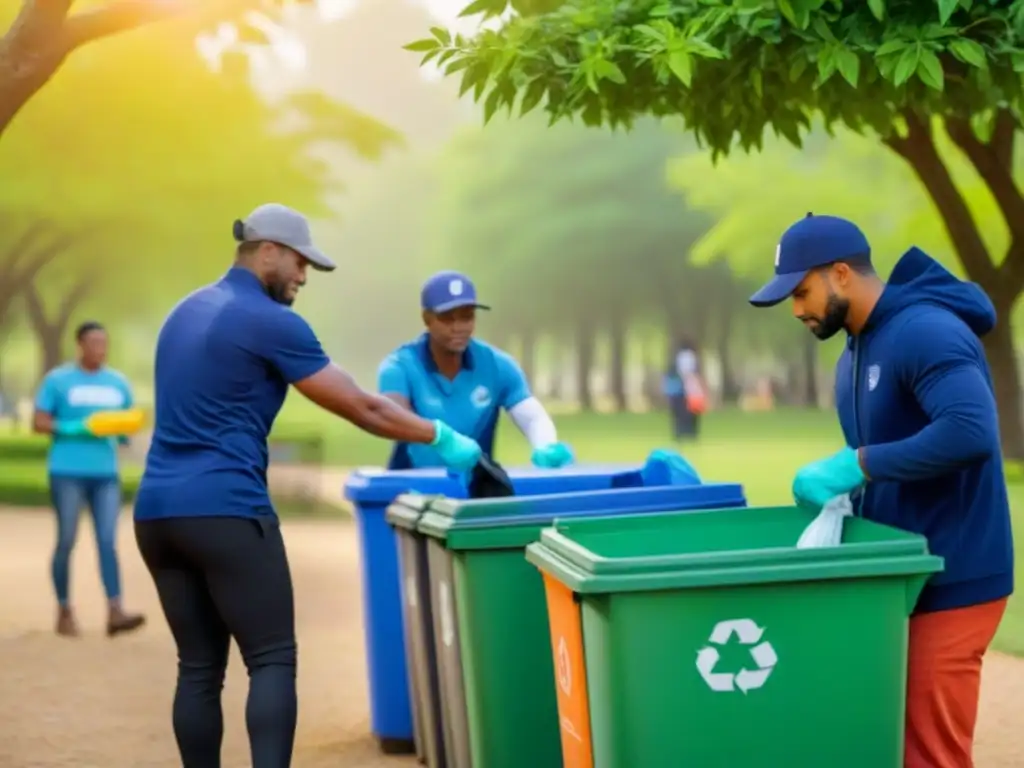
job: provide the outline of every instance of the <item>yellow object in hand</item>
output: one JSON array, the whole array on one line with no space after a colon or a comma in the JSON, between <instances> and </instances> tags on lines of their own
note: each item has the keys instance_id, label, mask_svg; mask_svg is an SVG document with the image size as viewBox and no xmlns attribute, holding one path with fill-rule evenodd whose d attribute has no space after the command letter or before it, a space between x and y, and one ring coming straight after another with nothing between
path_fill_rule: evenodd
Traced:
<instances>
[{"instance_id":1,"label":"yellow object in hand","mask_svg":"<svg viewBox=\"0 0 1024 768\"><path fill-rule=\"evenodd\" d=\"M125 436L136 433L144 426L145 416L142 410L138 408L131 408L126 410L99 412L86 418L86 427L94 435L98 437Z\"/></svg>"}]
</instances>

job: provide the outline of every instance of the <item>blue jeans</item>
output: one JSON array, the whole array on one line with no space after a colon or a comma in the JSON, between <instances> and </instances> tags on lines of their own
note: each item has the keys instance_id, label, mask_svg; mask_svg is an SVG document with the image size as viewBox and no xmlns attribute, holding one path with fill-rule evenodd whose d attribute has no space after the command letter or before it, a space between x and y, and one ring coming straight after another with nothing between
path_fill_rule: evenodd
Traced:
<instances>
[{"instance_id":1,"label":"blue jeans","mask_svg":"<svg viewBox=\"0 0 1024 768\"><path fill-rule=\"evenodd\" d=\"M52 561L52 578L57 598L61 606L68 605L70 556L76 540L79 517L83 506L88 505L92 514L102 580L108 599L120 598L120 580L116 546L116 528L122 500L119 479L115 477L90 478L84 477L50 476L51 499L57 516L57 541Z\"/></svg>"}]
</instances>

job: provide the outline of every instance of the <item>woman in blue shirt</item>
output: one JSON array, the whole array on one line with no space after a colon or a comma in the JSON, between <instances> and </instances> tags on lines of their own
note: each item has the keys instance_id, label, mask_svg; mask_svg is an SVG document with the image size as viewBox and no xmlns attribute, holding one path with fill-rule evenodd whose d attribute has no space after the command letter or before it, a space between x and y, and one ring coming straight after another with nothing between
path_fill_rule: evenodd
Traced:
<instances>
[{"instance_id":1,"label":"woman in blue shirt","mask_svg":"<svg viewBox=\"0 0 1024 768\"><path fill-rule=\"evenodd\" d=\"M132 393L126 377L105 365L108 343L107 332L98 322L87 322L77 328L78 360L53 369L44 378L36 397L33 427L36 432L53 435L48 460L50 492L57 519L57 541L52 560L52 577L58 603L57 634L77 637L79 629L69 597L69 569L81 508L88 504L93 518L103 584L108 600L107 635L112 636L137 629L145 623L144 615L126 613L122 607L119 568L116 550L116 528L122 502L117 453L118 437L95 437L86 426L86 419L97 412L123 410L132 406Z\"/></svg>"}]
</instances>

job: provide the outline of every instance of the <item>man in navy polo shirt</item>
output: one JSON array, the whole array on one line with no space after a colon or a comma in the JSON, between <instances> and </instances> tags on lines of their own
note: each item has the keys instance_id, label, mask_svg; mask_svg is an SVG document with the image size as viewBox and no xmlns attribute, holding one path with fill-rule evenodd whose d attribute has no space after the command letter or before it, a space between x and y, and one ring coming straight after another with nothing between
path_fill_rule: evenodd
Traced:
<instances>
[{"instance_id":1,"label":"man in navy polo shirt","mask_svg":"<svg viewBox=\"0 0 1024 768\"><path fill-rule=\"evenodd\" d=\"M981 678L982 658L996 631L1013 588L1013 545L993 385L980 337L992 330L997 318L992 303L978 286L958 279L916 247L899 259L886 284L873 271L869 243L856 224L837 217L809 215L786 230L775 253L775 278L750 298L754 306L773 306L791 297L794 316L821 340L845 330L847 343L836 367L835 401L846 444L839 452L799 469L792 488L798 503L815 511L836 495L851 494L857 515L926 536L931 551L945 559L945 571L931 578L921 594L910 620L905 768L960 768L970 765Z\"/></svg>"},{"instance_id":2,"label":"man in navy polo shirt","mask_svg":"<svg viewBox=\"0 0 1024 768\"><path fill-rule=\"evenodd\" d=\"M481 448L440 421L422 419L382 397L362 391L350 377L329 360L308 324L289 308L306 279L307 267L330 272L336 265L313 245L307 219L287 207L271 203L255 209L244 221L235 221L236 261L224 278L189 295L171 311L158 336L155 366L155 429L135 507L136 535L143 559L152 575L178 650L178 680L173 709L174 729L184 768L219 767L223 727L220 700L231 638L235 637L251 678L246 714L253 768L285 768L290 765L296 721L296 647L292 582L279 524L267 492L268 435L290 385L321 407L376 435L413 444L431 444L441 463L463 472L474 467Z\"/></svg>"},{"instance_id":3,"label":"man in navy polo shirt","mask_svg":"<svg viewBox=\"0 0 1024 768\"><path fill-rule=\"evenodd\" d=\"M473 337L477 311L490 309L479 302L473 281L461 273L446 270L429 278L421 290L421 310L426 332L417 339L398 348L383 361L379 370L378 388L385 396L427 418L443 420L461 432L475 438L486 454L492 455L496 430L501 409L505 409L532 446L532 463L538 467L557 468L573 462L572 450L558 440L555 425L539 400L532 395L522 369L510 355ZM388 468L397 469L441 466L444 460L432 446L398 441Z\"/></svg>"}]
</instances>

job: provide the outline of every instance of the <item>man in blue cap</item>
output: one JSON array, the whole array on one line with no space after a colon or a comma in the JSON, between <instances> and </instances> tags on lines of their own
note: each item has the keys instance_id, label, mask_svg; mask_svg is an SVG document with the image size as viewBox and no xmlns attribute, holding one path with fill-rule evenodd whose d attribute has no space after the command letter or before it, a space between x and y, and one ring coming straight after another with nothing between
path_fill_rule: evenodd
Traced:
<instances>
[{"instance_id":1,"label":"man in blue cap","mask_svg":"<svg viewBox=\"0 0 1024 768\"><path fill-rule=\"evenodd\" d=\"M970 764L981 677L981 660L996 631L1013 588L1013 544L992 380L980 339L997 321L992 303L977 285L959 280L915 246L901 257L886 284L873 272L869 242L857 226L839 217L809 215L786 230L775 253L775 278L749 299L754 306L771 306L792 298L794 316L822 341L845 329L848 337L836 369L835 400L847 447L798 470L792 488L798 504L816 511L834 497L850 493L857 515L926 536L932 552L945 558L945 571L932 578L923 590L910 622L905 765L909 768L961 768Z\"/></svg>"},{"instance_id":2,"label":"man in blue cap","mask_svg":"<svg viewBox=\"0 0 1024 768\"><path fill-rule=\"evenodd\" d=\"M558 468L571 463L574 457L568 446L558 440L555 425L539 400L532 395L522 369L510 355L473 337L477 310L489 310L487 306L479 303L475 286L466 275L446 270L433 276L423 286L421 293L422 318L427 331L417 339L398 348L383 361L379 369L379 392L423 417L440 418L460 432L477 440L485 454L492 455L496 429L501 409L505 409L532 446L532 464L545 468ZM397 469L441 466L440 458L430 445L396 443L388 468Z\"/></svg>"}]
</instances>

